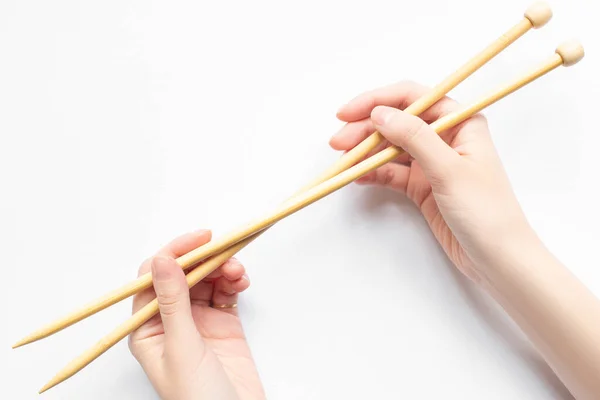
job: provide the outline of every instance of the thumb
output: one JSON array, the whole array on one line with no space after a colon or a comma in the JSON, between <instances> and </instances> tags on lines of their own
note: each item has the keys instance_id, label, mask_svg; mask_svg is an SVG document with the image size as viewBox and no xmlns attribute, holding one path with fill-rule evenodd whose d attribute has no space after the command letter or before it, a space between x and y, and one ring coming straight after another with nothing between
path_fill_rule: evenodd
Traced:
<instances>
[{"instance_id":1,"label":"thumb","mask_svg":"<svg viewBox=\"0 0 600 400\"><path fill-rule=\"evenodd\" d=\"M448 167L460 160L460 156L450 147L444 141L435 131L420 118L391 107L383 106L378 106L371 112L371 118L377 130L391 143L402 148L418 161L428 179L437 181L448 173Z\"/></svg>"},{"instance_id":2,"label":"thumb","mask_svg":"<svg viewBox=\"0 0 600 400\"><path fill-rule=\"evenodd\" d=\"M152 272L153 284L156 294L161 317L165 333L165 344L168 348L172 345L181 346L185 343L190 343L190 340L196 339L198 335L192 316L188 285L183 271L173 258L161 256L158 256L152 259Z\"/></svg>"}]
</instances>

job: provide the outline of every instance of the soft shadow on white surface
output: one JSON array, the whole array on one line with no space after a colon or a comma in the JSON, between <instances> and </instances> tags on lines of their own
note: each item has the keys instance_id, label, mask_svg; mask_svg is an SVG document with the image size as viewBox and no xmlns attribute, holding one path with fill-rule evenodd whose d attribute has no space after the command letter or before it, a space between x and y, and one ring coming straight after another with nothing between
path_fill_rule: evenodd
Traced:
<instances>
[{"instance_id":1,"label":"soft shadow on white surface","mask_svg":"<svg viewBox=\"0 0 600 400\"><path fill-rule=\"evenodd\" d=\"M504 312L488 295L484 293L471 281L467 278L446 258L444 265L451 274L447 275L453 279L446 281L446 285L454 285L459 288L465 301L464 306L469 308L476 317L488 325L487 333L494 336L494 341L508 352L520 359L540 382L544 382L545 386L551 390L552 399L560 399L569 400L574 398L548 365ZM382 208L391 206L398 209L402 214L411 213L415 216L420 214L412 202L405 197L389 190L379 188L364 196L361 207L365 215L376 213Z\"/></svg>"},{"instance_id":2,"label":"soft shadow on white surface","mask_svg":"<svg viewBox=\"0 0 600 400\"><path fill-rule=\"evenodd\" d=\"M5 307L0 339L1 399L30 400L51 376L130 315L129 301L38 343L12 352L8 347L23 335L134 278L139 264L173 237L197 228L211 228L217 237L274 208L336 159L326 142L341 124L335 117L336 108L362 91L408 78L432 86L519 20L530 1L430 0L321 1L149 1L5 0L0 1L0 136L2 279L1 302ZM270 399L460 398L493 400L557 398L565 393L499 311L452 269L413 205L392 193L349 186L277 224L239 255L253 283L239 304L244 326ZM591 51L580 65L560 69L486 111L498 148L529 218L548 244L598 294L599 191L596 183L600 169L597 104L600 99L597 0L554 0L555 17L547 27L529 33L450 94L459 101L468 102L544 59L567 37L578 36ZM80 373L43 395L43 399L144 400L157 396L122 342Z\"/></svg>"},{"instance_id":3,"label":"soft shadow on white surface","mask_svg":"<svg viewBox=\"0 0 600 400\"><path fill-rule=\"evenodd\" d=\"M468 307L483 321L489 325L491 334L496 335L499 343L509 352L513 353L522 360L538 379L546 384L552 391L553 399L574 399L571 394L548 365L530 343L526 342L516 327L496 304L455 268L448 259L448 267L453 273L455 281L448 284L455 284L462 289Z\"/></svg>"}]
</instances>

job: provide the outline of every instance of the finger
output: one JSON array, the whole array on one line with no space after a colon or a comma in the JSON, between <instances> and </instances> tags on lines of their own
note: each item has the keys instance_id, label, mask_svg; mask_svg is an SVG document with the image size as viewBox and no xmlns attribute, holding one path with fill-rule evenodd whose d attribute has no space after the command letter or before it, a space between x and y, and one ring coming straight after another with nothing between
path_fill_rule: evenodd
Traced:
<instances>
[{"instance_id":1,"label":"finger","mask_svg":"<svg viewBox=\"0 0 600 400\"><path fill-rule=\"evenodd\" d=\"M241 277L242 278L232 281L227 279L221 278L215 283L214 293L213 294L212 303L217 306L222 305L228 305L237 304L238 298L238 293L242 292L248 288L250 284L250 282L246 274ZM238 315L237 306L232 308L215 308L221 311L226 312L234 315Z\"/></svg>"},{"instance_id":2,"label":"finger","mask_svg":"<svg viewBox=\"0 0 600 400\"><path fill-rule=\"evenodd\" d=\"M230 281L234 281L242 278L246 271L244 266L240 262L240 261L235 258L231 258L224 263L221 267L223 277Z\"/></svg>"},{"instance_id":3,"label":"finger","mask_svg":"<svg viewBox=\"0 0 600 400\"><path fill-rule=\"evenodd\" d=\"M248 288L250 284L249 279L247 275L243 275L242 277L236 280L231 281L226 279L221 278L220 280L215 283L215 293L212 300L216 300L215 297L221 294L229 295L233 295L242 292ZM219 302L215 302L215 304L220 304Z\"/></svg>"},{"instance_id":4,"label":"finger","mask_svg":"<svg viewBox=\"0 0 600 400\"><path fill-rule=\"evenodd\" d=\"M245 269L241 263L235 258L232 258L228 260L216 270L199 283L190 289L190 298L194 304L208 305L213 295L213 283L220 279L235 280L239 279L245 274Z\"/></svg>"},{"instance_id":5,"label":"finger","mask_svg":"<svg viewBox=\"0 0 600 400\"><path fill-rule=\"evenodd\" d=\"M444 141L444 142L453 147L453 141L458 136L459 131L456 127L443 132L438 134ZM404 152L399 156L393 160L394 163L401 164L409 165L414 158L408 152ZM390 144L387 140L383 140L365 159L377 153L390 145ZM461 155L460 151L457 152Z\"/></svg>"},{"instance_id":6,"label":"finger","mask_svg":"<svg viewBox=\"0 0 600 400\"><path fill-rule=\"evenodd\" d=\"M459 131L453 128L440 134L443 140L452 147L453 141L456 137ZM408 152L404 152L399 156L393 160L393 163L409 165L414 158ZM387 140L383 140L371 151L363 158L363 160L368 158L381 151L390 145L390 144ZM374 172L372 172L365 176L370 176L374 175ZM458 150L457 148L458 154L463 154ZM364 182L364 179L360 178L363 182Z\"/></svg>"},{"instance_id":7,"label":"finger","mask_svg":"<svg viewBox=\"0 0 600 400\"><path fill-rule=\"evenodd\" d=\"M178 237L159 250L156 255L165 256L175 258L180 256L210 241L211 239L211 230L198 230L198 231L187 233ZM148 288L135 295L133 299L132 312L135 313L144 306L155 298L155 296L153 288ZM152 258L150 258L143 262L139 269L138 276L148 273L151 269Z\"/></svg>"},{"instance_id":8,"label":"finger","mask_svg":"<svg viewBox=\"0 0 600 400\"><path fill-rule=\"evenodd\" d=\"M391 145L386 139L383 139L382 141L377 144L373 150L369 151L365 157L360 161L363 161L368 158L380 152Z\"/></svg>"},{"instance_id":9,"label":"finger","mask_svg":"<svg viewBox=\"0 0 600 400\"><path fill-rule=\"evenodd\" d=\"M210 300L212 299L214 287L214 282L208 282L200 281L191 288L189 292L191 302L193 305L208 306L210 305Z\"/></svg>"},{"instance_id":10,"label":"finger","mask_svg":"<svg viewBox=\"0 0 600 400\"><path fill-rule=\"evenodd\" d=\"M462 123L448 130L451 135L452 145L459 154L470 156L481 157L484 159L489 159L497 154L493 142L491 135L488 128L486 117L479 113L471 117Z\"/></svg>"},{"instance_id":11,"label":"finger","mask_svg":"<svg viewBox=\"0 0 600 400\"><path fill-rule=\"evenodd\" d=\"M221 266L214 271L205 278L204 281L213 281L222 276L226 275L228 279L238 279L244 274L245 270L242 264L234 257L232 257L221 265ZM234 278L230 277L234 276Z\"/></svg>"},{"instance_id":12,"label":"finger","mask_svg":"<svg viewBox=\"0 0 600 400\"><path fill-rule=\"evenodd\" d=\"M447 115L460 109L460 104L456 101L446 96L439 100L430 107L417 116L428 124L430 124L439 119ZM423 87L423 95L429 91L430 89Z\"/></svg>"},{"instance_id":13,"label":"finger","mask_svg":"<svg viewBox=\"0 0 600 400\"><path fill-rule=\"evenodd\" d=\"M390 142L404 149L416 159L434 188L438 184L442 184L449 175L451 167L458 163L460 156L434 131L421 119L391 107L379 106L372 111L372 118L376 127Z\"/></svg>"},{"instance_id":14,"label":"finger","mask_svg":"<svg viewBox=\"0 0 600 400\"><path fill-rule=\"evenodd\" d=\"M211 239L212 234L210 230L203 229L185 234L175 239L161 249L157 254L175 258L179 257L209 242Z\"/></svg>"},{"instance_id":15,"label":"finger","mask_svg":"<svg viewBox=\"0 0 600 400\"><path fill-rule=\"evenodd\" d=\"M351 122L358 121L370 117L371 112L376 106L383 105L401 109L403 110L423 96L432 90L432 88L413 82L402 82L371 91L358 96L340 109L337 115L342 121ZM451 98L444 96L420 115L423 120L430 123L449 113L454 111L459 108L459 104Z\"/></svg>"},{"instance_id":16,"label":"finger","mask_svg":"<svg viewBox=\"0 0 600 400\"><path fill-rule=\"evenodd\" d=\"M386 187L399 192L406 194L408 184L410 176L411 170L410 166L393 163L389 163L381 167L357 180L356 183L366 185L373 185Z\"/></svg>"},{"instance_id":17,"label":"finger","mask_svg":"<svg viewBox=\"0 0 600 400\"><path fill-rule=\"evenodd\" d=\"M159 255L176 258L210 241L212 234L210 230L203 229L184 234L178 237L165 246L160 249L155 255ZM138 276L140 276L151 271L151 257L143 262L138 271Z\"/></svg>"},{"instance_id":18,"label":"finger","mask_svg":"<svg viewBox=\"0 0 600 400\"><path fill-rule=\"evenodd\" d=\"M369 117L362 120L345 124L337 133L332 136L329 142L330 146L335 150L348 150L353 148L374 132L375 130L373 123Z\"/></svg>"},{"instance_id":19,"label":"finger","mask_svg":"<svg viewBox=\"0 0 600 400\"><path fill-rule=\"evenodd\" d=\"M173 258L162 256L153 257L152 266L152 270L153 284L157 297L160 314L164 329L165 335L165 351L168 352L188 351L187 345L196 342L199 336L192 316L188 285L183 271Z\"/></svg>"},{"instance_id":20,"label":"finger","mask_svg":"<svg viewBox=\"0 0 600 400\"><path fill-rule=\"evenodd\" d=\"M374 149L370 151L363 157L356 162L358 163L364 160L381 151L390 145L388 141L384 139L377 144ZM361 141L367 136L374 131L373 122L369 119L369 124L372 128L363 135L356 137L355 141L345 143L342 147L348 146L353 147ZM395 162L406 163L408 160L405 153L399 157L401 158L393 161ZM359 183L368 181L368 178L363 177L356 181ZM369 176L375 174L373 173L366 175ZM357 123L352 123L348 125L355 124L359 124Z\"/></svg>"},{"instance_id":21,"label":"finger","mask_svg":"<svg viewBox=\"0 0 600 400\"><path fill-rule=\"evenodd\" d=\"M370 113L375 106L380 105L384 105L399 108L404 108L415 100L421 96L414 92L418 90L420 85L410 81L404 81L398 83L378 88L364 93L354 98L340 108L337 113L337 118L346 122L351 122L360 120L369 117Z\"/></svg>"}]
</instances>

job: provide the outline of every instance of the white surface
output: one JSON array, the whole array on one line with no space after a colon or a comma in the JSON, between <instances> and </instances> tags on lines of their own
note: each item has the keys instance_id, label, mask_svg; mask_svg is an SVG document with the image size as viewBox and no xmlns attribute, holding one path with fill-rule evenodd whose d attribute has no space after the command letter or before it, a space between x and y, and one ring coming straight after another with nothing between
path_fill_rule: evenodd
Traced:
<instances>
[{"instance_id":1,"label":"white surface","mask_svg":"<svg viewBox=\"0 0 600 400\"><path fill-rule=\"evenodd\" d=\"M2 279L1 302L5 310L0 337L1 398L31 399L53 374L130 314L128 301L46 340L12 352L10 345L22 335L133 278L140 262L176 235L200 227L212 228L217 236L270 210L339 157L327 147L327 139L342 125L333 117L338 106L364 90L408 78L433 85L520 19L528 1L315 1L108 1L100 2L3 0L0 4L0 135ZM240 254L253 283L240 305L246 331L270 399L392 398L533 399L568 398L564 388L499 309L451 267L413 206L395 194L351 185L282 222ZM551 1L556 16L546 28L528 34L452 94L462 101L472 100L551 54L558 43L573 36L582 39L588 54L582 65L554 72L486 112L498 147L527 215L549 247L600 295L598 183L600 168L597 106L600 98L598 4L595 0ZM147 399L156 396L123 341L80 374L44 395L48 399Z\"/></svg>"}]
</instances>

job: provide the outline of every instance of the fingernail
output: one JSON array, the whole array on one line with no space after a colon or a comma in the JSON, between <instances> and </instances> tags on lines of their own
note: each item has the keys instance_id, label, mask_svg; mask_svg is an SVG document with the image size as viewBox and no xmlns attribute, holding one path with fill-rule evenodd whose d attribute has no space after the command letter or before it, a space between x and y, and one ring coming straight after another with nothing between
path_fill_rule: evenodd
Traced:
<instances>
[{"instance_id":1,"label":"fingernail","mask_svg":"<svg viewBox=\"0 0 600 400\"><path fill-rule=\"evenodd\" d=\"M249 275L245 274L241 277L244 279L249 282L250 281L248 276Z\"/></svg>"},{"instance_id":2,"label":"fingernail","mask_svg":"<svg viewBox=\"0 0 600 400\"><path fill-rule=\"evenodd\" d=\"M392 116L394 112L392 108L381 106L374 108L371 114L371 118L376 125L382 126L387 124L389 120Z\"/></svg>"},{"instance_id":3,"label":"fingernail","mask_svg":"<svg viewBox=\"0 0 600 400\"><path fill-rule=\"evenodd\" d=\"M166 280L170 279L171 275L171 270L170 266L171 260L166 257L158 256L153 259L152 264L152 273L153 279L162 280Z\"/></svg>"}]
</instances>

